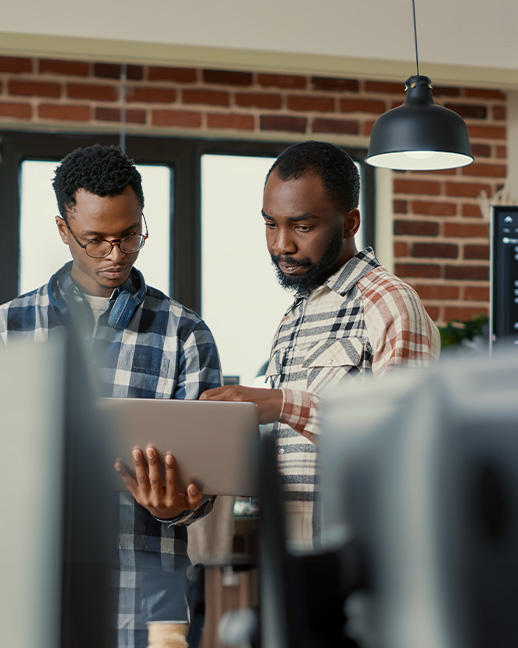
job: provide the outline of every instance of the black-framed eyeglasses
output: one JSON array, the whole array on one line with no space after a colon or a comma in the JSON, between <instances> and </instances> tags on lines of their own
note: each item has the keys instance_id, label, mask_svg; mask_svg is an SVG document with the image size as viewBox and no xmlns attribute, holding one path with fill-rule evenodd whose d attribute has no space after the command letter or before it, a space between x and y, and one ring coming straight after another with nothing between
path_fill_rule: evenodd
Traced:
<instances>
[{"instance_id":1,"label":"black-framed eyeglasses","mask_svg":"<svg viewBox=\"0 0 518 648\"><path fill-rule=\"evenodd\" d=\"M85 250L86 254L92 258L104 258L110 255L115 245L119 246L120 251L126 254L130 254L138 252L144 246L145 242L149 235L147 224L144 214L142 212L142 217L146 230L145 234L129 234L120 239L116 239L110 240L101 238L90 241L85 244L81 243L71 229L66 219L63 218L69 231L78 245Z\"/></svg>"}]
</instances>

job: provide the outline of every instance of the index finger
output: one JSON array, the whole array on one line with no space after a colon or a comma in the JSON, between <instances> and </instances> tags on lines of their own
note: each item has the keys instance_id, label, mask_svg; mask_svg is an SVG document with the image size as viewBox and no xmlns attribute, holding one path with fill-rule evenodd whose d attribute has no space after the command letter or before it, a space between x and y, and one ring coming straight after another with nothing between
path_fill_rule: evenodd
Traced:
<instances>
[{"instance_id":1,"label":"index finger","mask_svg":"<svg viewBox=\"0 0 518 648\"><path fill-rule=\"evenodd\" d=\"M226 385L220 387L214 388L207 390L200 395L199 399L201 400L232 401L237 399L242 388L240 386L230 385Z\"/></svg>"},{"instance_id":2,"label":"index finger","mask_svg":"<svg viewBox=\"0 0 518 648\"><path fill-rule=\"evenodd\" d=\"M136 482L132 475L129 472L124 464L118 459L114 462L114 468L119 474L126 486L130 492L134 497L138 490L138 487Z\"/></svg>"},{"instance_id":3,"label":"index finger","mask_svg":"<svg viewBox=\"0 0 518 648\"><path fill-rule=\"evenodd\" d=\"M226 387L216 387L218 388L213 388L205 391L199 396L199 400L220 400L223 393Z\"/></svg>"}]
</instances>

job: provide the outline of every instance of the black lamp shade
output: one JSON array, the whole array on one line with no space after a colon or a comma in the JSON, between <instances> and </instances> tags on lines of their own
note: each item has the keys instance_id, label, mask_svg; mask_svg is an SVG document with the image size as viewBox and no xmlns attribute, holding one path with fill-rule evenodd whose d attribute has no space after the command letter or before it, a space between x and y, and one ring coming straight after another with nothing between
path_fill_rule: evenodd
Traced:
<instances>
[{"instance_id":1,"label":"black lamp shade","mask_svg":"<svg viewBox=\"0 0 518 648\"><path fill-rule=\"evenodd\" d=\"M473 162L466 125L460 116L453 111L435 104L432 95L430 78L423 76L412 76L406 82L407 96L404 104L385 113L377 119L372 130L369 149L366 161L370 165L400 170L425 170L444 169L465 166Z\"/></svg>"}]
</instances>

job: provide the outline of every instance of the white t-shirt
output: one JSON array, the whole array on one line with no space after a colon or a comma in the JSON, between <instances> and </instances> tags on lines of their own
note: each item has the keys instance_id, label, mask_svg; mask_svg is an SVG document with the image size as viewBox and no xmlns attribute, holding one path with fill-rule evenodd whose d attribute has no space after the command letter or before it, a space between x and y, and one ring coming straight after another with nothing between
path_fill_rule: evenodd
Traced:
<instances>
[{"instance_id":1,"label":"white t-shirt","mask_svg":"<svg viewBox=\"0 0 518 648\"><path fill-rule=\"evenodd\" d=\"M92 294L83 293L90 306L95 319L96 324L100 315L107 309L110 297L90 295Z\"/></svg>"}]
</instances>

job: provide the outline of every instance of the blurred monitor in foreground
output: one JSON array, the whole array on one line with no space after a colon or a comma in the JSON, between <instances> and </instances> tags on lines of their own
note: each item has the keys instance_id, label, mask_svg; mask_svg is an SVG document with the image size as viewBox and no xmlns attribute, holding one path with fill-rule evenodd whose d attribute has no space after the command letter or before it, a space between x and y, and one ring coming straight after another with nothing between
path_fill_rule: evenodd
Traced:
<instances>
[{"instance_id":1,"label":"blurred monitor in foreground","mask_svg":"<svg viewBox=\"0 0 518 648\"><path fill-rule=\"evenodd\" d=\"M110 500L106 486L108 452L103 447L102 421L97 421L92 403L88 375L79 350L72 341L56 338L49 342L14 342L0 349L0 416L4 467L0 472L0 514L3 526L0 540L0 645L21 648L91 648L106 648L109 644L109 574L113 536L110 514Z\"/></svg>"},{"instance_id":2,"label":"blurred monitor in foreground","mask_svg":"<svg viewBox=\"0 0 518 648\"><path fill-rule=\"evenodd\" d=\"M353 540L361 546L366 559L369 585L347 597L346 608L349 619L346 630L364 648L507 648L518 644L518 450L518 366L515 354L504 349L489 360L485 357L456 358L439 362L434 368L424 371L403 370L381 378L345 385L331 392L323 406L324 421L321 442L321 482L324 549L331 551Z\"/></svg>"}]
</instances>

